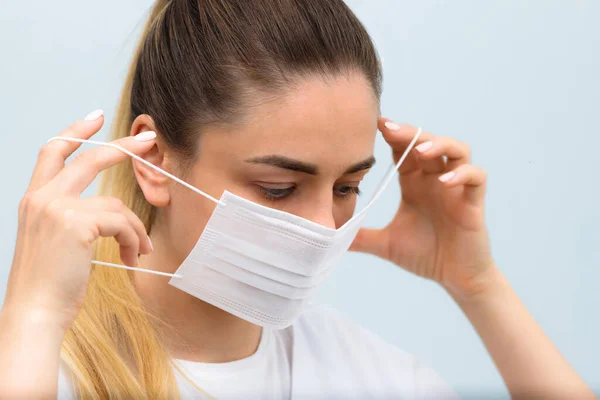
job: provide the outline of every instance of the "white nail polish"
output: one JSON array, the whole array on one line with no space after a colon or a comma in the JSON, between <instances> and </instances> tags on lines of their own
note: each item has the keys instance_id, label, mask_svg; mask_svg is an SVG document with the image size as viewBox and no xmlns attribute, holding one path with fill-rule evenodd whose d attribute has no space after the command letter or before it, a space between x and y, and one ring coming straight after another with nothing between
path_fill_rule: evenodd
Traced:
<instances>
[{"instance_id":1,"label":"white nail polish","mask_svg":"<svg viewBox=\"0 0 600 400\"><path fill-rule=\"evenodd\" d=\"M84 119L84 120L88 121L92 121L97 119L101 116L103 115L103 110L99 109L88 114Z\"/></svg>"},{"instance_id":2,"label":"white nail polish","mask_svg":"<svg viewBox=\"0 0 600 400\"><path fill-rule=\"evenodd\" d=\"M427 151L433 147L433 142L431 141L427 141L429 142L425 142L417 146L416 145L416 150L422 153L426 151Z\"/></svg>"},{"instance_id":3,"label":"white nail polish","mask_svg":"<svg viewBox=\"0 0 600 400\"><path fill-rule=\"evenodd\" d=\"M156 138L156 133L152 131L144 131L142 132L141 132L135 136L134 135L135 140L140 141L148 141L152 140Z\"/></svg>"},{"instance_id":4,"label":"white nail polish","mask_svg":"<svg viewBox=\"0 0 600 400\"><path fill-rule=\"evenodd\" d=\"M456 174L456 173L452 171L442 175L438 178L441 182L447 182L454 178Z\"/></svg>"},{"instance_id":5,"label":"white nail polish","mask_svg":"<svg viewBox=\"0 0 600 400\"><path fill-rule=\"evenodd\" d=\"M400 127L399 125L395 123L390 121L386 121L385 124L385 125L388 129L393 130L395 131L400 129Z\"/></svg>"}]
</instances>

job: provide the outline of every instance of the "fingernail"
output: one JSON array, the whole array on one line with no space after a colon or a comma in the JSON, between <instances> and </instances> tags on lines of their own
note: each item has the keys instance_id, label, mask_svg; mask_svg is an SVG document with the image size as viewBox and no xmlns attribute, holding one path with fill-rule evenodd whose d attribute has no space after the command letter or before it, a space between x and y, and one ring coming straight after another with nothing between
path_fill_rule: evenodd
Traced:
<instances>
[{"instance_id":1,"label":"fingernail","mask_svg":"<svg viewBox=\"0 0 600 400\"><path fill-rule=\"evenodd\" d=\"M154 250L152 242L149 236L148 235L148 239L149 245L151 249L152 252Z\"/></svg>"},{"instance_id":2,"label":"fingernail","mask_svg":"<svg viewBox=\"0 0 600 400\"><path fill-rule=\"evenodd\" d=\"M384 125L389 129L395 131L400 129L400 126L397 124L391 121L386 121Z\"/></svg>"},{"instance_id":3,"label":"fingernail","mask_svg":"<svg viewBox=\"0 0 600 400\"><path fill-rule=\"evenodd\" d=\"M431 141L427 141L415 147L418 152L422 153L427 151L433 147L433 142Z\"/></svg>"},{"instance_id":4,"label":"fingernail","mask_svg":"<svg viewBox=\"0 0 600 400\"><path fill-rule=\"evenodd\" d=\"M103 115L103 110L99 109L88 114L84 119L84 120L88 121L92 121L97 119L101 116Z\"/></svg>"},{"instance_id":5,"label":"fingernail","mask_svg":"<svg viewBox=\"0 0 600 400\"><path fill-rule=\"evenodd\" d=\"M452 171L442 175L438 178L441 182L447 182L453 179L456 175L456 173Z\"/></svg>"},{"instance_id":6,"label":"fingernail","mask_svg":"<svg viewBox=\"0 0 600 400\"><path fill-rule=\"evenodd\" d=\"M141 132L134 137L136 141L148 141L152 140L156 138L156 133L152 131L144 131L142 132Z\"/></svg>"}]
</instances>

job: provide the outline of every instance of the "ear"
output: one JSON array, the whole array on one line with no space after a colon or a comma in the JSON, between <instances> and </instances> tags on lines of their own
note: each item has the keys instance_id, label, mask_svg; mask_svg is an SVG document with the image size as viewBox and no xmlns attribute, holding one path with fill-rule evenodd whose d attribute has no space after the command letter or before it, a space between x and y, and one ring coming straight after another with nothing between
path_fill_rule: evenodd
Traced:
<instances>
[{"instance_id":1,"label":"ear","mask_svg":"<svg viewBox=\"0 0 600 400\"><path fill-rule=\"evenodd\" d=\"M136 178L142 190L147 201L154 206L159 207L163 207L168 205L170 201L169 182L169 178L157 171L138 161L133 159L133 167ZM134 136L145 131L153 131L157 133L156 144L146 153L140 156L146 161L166 171L165 145L160 135L155 126L154 122L150 116L146 114L141 114L134 121L131 128L130 135Z\"/></svg>"}]
</instances>

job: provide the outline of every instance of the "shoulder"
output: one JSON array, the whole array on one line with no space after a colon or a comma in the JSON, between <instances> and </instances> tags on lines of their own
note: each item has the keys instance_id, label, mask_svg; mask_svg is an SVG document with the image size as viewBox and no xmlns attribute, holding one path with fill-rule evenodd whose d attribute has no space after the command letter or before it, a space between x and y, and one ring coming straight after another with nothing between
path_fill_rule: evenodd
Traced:
<instances>
[{"instance_id":1,"label":"shoulder","mask_svg":"<svg viewBox=\"0 0 600 400\"><path fill-rule=\"evenodd\" d=\"M321 369L321 373L328 374L330 383L332 374L337 375L347 387L349 382L353 391L363 392L364 398L374 397L373 392L393 398L425 398L454 399L458 398L454 392L431 368L410 354L387 342L371 331L361 326L333 307L320 304L310 306L293 326L295 349L294 356L299 357L305 365L311 364L313 369Z\"/></svg>"}]
</instances>

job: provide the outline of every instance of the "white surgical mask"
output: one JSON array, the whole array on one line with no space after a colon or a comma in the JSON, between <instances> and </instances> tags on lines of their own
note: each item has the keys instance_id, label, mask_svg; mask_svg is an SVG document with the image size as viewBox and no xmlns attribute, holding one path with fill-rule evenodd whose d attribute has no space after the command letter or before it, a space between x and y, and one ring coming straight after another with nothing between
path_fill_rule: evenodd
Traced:
<instances>
[{"instance_id":1,"label":"white surgical mask","mask_svg":"<svg viewBox=\"0 0 600 400\"><path fill-rule=\"evenodd\" d=\"M95 264L171 276L170 284L202 300L259 326L282 329L292 324L301 313L318 288L350 246L367 212L384 190L416 142L421 132L420 128L398 162L383 179L368 204L340 228L332 229L295 215L260 205L229 192L225 191L219 200L211 196L130 152L114 144L66 137L51 138L114 147L124 152L128 155L216 203L216 207L195 246L174 274L125 266L93 260Z\"/></svg>"}]
</instances>

